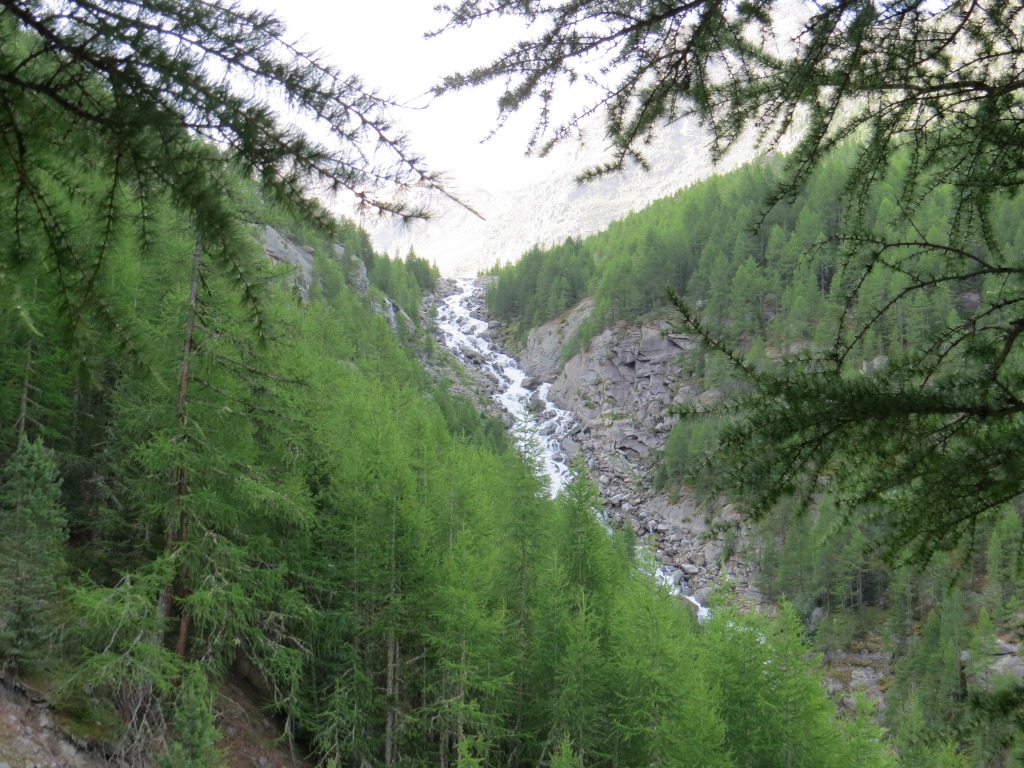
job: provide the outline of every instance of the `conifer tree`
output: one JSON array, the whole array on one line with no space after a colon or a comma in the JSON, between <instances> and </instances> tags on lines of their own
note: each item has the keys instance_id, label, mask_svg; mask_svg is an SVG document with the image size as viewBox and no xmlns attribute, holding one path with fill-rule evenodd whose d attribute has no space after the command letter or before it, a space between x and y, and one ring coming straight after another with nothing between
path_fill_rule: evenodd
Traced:
<instances>
[{"instance_id":1,"label":"conifer tree","mask_svg":"<svg viewBox=\"0 0 1024 768\"><path fill-rule=\"evenodd\" d=\"M866 697L862 691L854 691L854 709L852 715L841 722L847 741L847 750L851 760L849 768L896 768L897 762L895 754L888 745L885 730L878 724L877 705Z\"/></svg>"},{"instance_id":2,"label":"conifer tree","mask_svg":"<svg viewBox=\"0 0 1024 768\"><path fill-rule=\"evenodd\" d=\"M50 629L48 615L65 577L64 546L68 537L67 521L61 499L61 480L54 454L39 441L33 441L22 435L17 449L0 471L0 654L11 664L17 665L38 655Z\"/></svg>"},{"instance_id":3,"label":"conifer tree","mask_svg":"<svg viewBox=\"0 0 1024 768\"><path fill-rule=\"evenodd\" d=\"M214 723L213 694L206 673L200 664L190 664L184 674L174 708L173 727L176 737L169 744L165 753L156 757L159 768L217 768L224 764L224 755L214 745L220 734Z\"/></svg>"},{"instance_id":4,"label":"conifer tree","mask_svg":"<svg viewBox=\"0 0 1024 768\"><path fill-rule=\"evenodd\" d=\"M559 744L558 748L551 760L550 764L550 768L583 768L584 764L580 757L576 754L569 736L565 736Z\"/></svg>"},{"instance_id":5,"label":"conifer tree","mask_svg":"<svg viewBox=\"0 0 1024 768\"><path fill-rule=\"evenodd\" d=\"M982 608L969 649L966 668L967 686L973 701L984 699L996 685L993 667L998 651L995 632L987 608ZM998 751L1000 731L1007 730L1007 724L980 720L971 729L969 735L970 751L975 757L976 764L980 765L984 762L992 763L993 752Z\"/></svg>"},{"instance_id":6,"label":"conifer tree","mask_svg":"<svg viewBox=\"0 0 1024 768\"><path fill-rule=\"evenodd\" d=\"M9 106L0 115L0 226L11 235L0 252L4 301L24 286L22 264L40 264L53 274L70 337L82 342L87 320L100 320L126 343L133 341L103 280L110 255L125 244L150 257L157 244L148 229L162 197L184 215L210 255L233 270L236 290L246 299L258 324L260 312L256 286L242 256L252 243L252 232L239 226L239 202L232 181L239 174L257 185L263 198L329 230L334 226L317 195L346 195L358 205L407 217L424 215L420 208L398 202L393 193L406 184L439 190L438 181L390 122L388 100L287 40L284 26L275 16L220 0L166 3L155 0L113 0L106 2L11 0L0 5L0 36L5 41L0 63L0 100ZM322 128L322 141L296 129L276 111L278 101Z\"/></svg>"}]
</instances>

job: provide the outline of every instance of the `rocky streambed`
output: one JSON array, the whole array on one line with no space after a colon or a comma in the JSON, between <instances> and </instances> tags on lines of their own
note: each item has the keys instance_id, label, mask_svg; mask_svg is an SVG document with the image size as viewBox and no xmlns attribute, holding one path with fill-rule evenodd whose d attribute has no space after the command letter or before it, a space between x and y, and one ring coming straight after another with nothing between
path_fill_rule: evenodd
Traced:
<instances>
[{"instance_id":1,"label":"rocky streambed","mask_svg":"<svg viewBox=\"0 0 1024 768\"><path fill-rule=\"evenodd\" d=\"M762 601L754 585L751 568L741 560L742 538L730 542L711 534L703 513L685 493L677 499L652 492L651 479L655 459L664 446L674 421L667 409L671 403L710 396L681 374L680 358L696 347L686 336L673 333L666 320L633 329L613 329L603 333L583 352L558 369L562 347L590 310L585 301L563 319L533 331L519 361L502 351L498 338L502 329L488 320L481 281L462 280L448 284L438 307L442 342L460 359L492 401L501 404L508 426L533 432L546 449L545 466L555 492L566 473L569 459L582 451L603 497L605 519L610 526L632 526L641 545L651 549L660 567L659 576L690 599L704 605L711 589L724 584L758 607ZM719 519L733 514L727 506L717 514Z\"/></svg>"}]
</instances>

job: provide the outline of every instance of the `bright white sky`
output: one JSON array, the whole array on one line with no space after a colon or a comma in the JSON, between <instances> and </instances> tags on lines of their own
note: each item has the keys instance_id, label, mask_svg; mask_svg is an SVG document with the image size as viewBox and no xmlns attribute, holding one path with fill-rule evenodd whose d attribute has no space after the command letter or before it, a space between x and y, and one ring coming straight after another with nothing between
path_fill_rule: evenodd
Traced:
<instances>
[{"instance_id":1,"label":"bright white sky","mask_svg":"<svg viewBox=\"0 0 1024 768\"><path fill-rule=\"evenodd\" d=\"M531 123L528 115L518 115L495 136L483 143L496 121L496 90L450 94L432 102L425 94L443 75L489 61L509 43L519 28L513 20L446 33L442 37L424 40L424 32L441 27L444 17L432 11L436 0L245 0L246 3L274 13L288 25L287 39L300 42L302 48L319 50L324 59L348 74L358 74L366 85L376 87L382 94L423 108L398 111L393 117L410 137L412 150L424 156L430 169L447 172L451 188L457 192L479 186L495 192L529 175L534 169L524 156Z\"/></svg>"}]
</instances>

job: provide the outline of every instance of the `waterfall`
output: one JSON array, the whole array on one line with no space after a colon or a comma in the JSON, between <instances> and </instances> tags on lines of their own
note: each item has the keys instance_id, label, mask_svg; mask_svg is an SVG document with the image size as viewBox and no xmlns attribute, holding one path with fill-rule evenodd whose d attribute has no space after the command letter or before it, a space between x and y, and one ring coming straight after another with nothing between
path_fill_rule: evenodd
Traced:
<instances>
[{"instance_id":1,"label":"waterfall","mask_svg":"<svg viewBox=\"0 0 1024 768\"><path fill-rule=\"evenodd\" d=\"M488 324L472 314L474 308L479 306L481 289L475 279L463 278L456 281L457 291L445 298L439 309L438 324L445 346L467 365L477 367L497 385L493 398L513 421L512 431L519 449L536 460L540 470L547 477L551 498L557 496L567 482L570 458L562 448L562 440L579 427L573 414L558 407L548 399L549 384L532 381L514 358L494 349L487 335ZM656 568L654 576L675 594L681 595L697 607L699 617L705 619L709 611L691 596L683 594L672 581L670 568Z\"/></svg>"},{"instance_id":2,"label":"waterfall","mask_svg":"<svg viewBox=\"0 0 1024 768\"><path fill-rule=\"evenodd\" d=\"M532 387L528 376L513 358L494 349L486 335L487 323L473 316L471 306L479 291L474 279L461 279L457 281L458 292L446 298L439 312L439 325L446 346L465 362L476 365L498 383L494 399L513 420L517 446L526 454L536 459L548 481L550 496L556 497L567 481L569 456L562 450L561 442L577 424L573 414L557 407L547 398L549 384Z\"/></svg>"}]
</instances>

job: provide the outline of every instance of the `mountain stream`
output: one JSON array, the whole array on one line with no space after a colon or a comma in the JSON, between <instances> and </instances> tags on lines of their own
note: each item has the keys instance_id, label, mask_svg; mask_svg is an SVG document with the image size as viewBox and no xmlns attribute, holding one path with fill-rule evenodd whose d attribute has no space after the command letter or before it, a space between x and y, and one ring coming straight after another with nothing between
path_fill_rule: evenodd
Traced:
<instances>
[{"instance_id":1,"label":"mountain stream","mask_svg":"<svg viewBox=\"0 0 1024 768\"><path fill-rule=\"evenodd\" d=\"M562 448L562 440L580 428L573 414L556 406L548 397L549 384L532 380L513 358L495 349L488 338L488 323L473 314L482 306L482 286L474 279L464 278L456 281L457 290L445 298L439 305L438 324L445 346L460 359L476 366L495 386L492 398L512 420L511 430L521 451L536 456L542 473L547 477L550 496L555 498L568 481L570 458ZM655 577L670 589L695 605L701 618L707 616L707 609L691 596L685 595L674 585L668 568L658 568ZM602 513L601 522L608 526L607 513Z\"/></svg>"}]
</instances>

